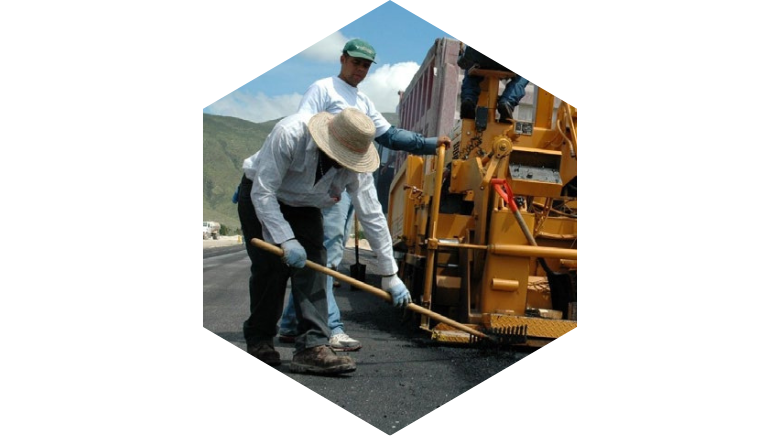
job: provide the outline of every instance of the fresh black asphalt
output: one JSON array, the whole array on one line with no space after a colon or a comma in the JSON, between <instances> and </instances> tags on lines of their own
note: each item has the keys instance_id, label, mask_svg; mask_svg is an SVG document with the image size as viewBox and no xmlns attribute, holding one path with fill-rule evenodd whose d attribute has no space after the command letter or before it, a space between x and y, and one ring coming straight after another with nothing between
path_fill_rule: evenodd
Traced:
<instances>
[{"instance_id":1,"label":"fresh black asphalt","mask_svg":"<svg viewBox=\"0 0 780 439\"><path fill-rule=\"evenodd\" d=\"M430 340L430 335L416 327L416 315L397 309L366 292L351 290L349 285L342 285L335 293L347 334L363 342L362 350L349 353L356 361L358 368L356 372L339 377L328 377L294 374L288 371L294 345L275 342L283 358L278 370L387 434L396 432L523 358L530 352L476 348L472 346L443 346ZM247 282L250 262L242 245L204 249L204 308L203 326L241 349L246 349L240 327L248 312ZM360 250L360 262L367 265L367 282L378 287L379 279L372 271L373 254L366 250ZM339 272L348 275L355 258L353 251L346 251Z\"/></svg>"}]
</instances>

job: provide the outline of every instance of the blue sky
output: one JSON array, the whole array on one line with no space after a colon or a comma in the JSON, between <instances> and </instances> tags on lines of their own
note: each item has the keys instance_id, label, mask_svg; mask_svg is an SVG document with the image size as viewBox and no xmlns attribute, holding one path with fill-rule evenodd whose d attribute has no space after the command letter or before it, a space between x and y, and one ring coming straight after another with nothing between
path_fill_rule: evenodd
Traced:
<instances>
[{"instance_id":1,"label":"blue sky","mask_svg":"<svg viewBox=\"0 0 780 439\"><path fill-rule=\"evenodd\" d=\"M398 99L397 92L407 86L436 38L453 37L392 2L387 2L312 46L206 107L204 113L231 116L255 122L271 120L285 116L295 111L306 88L316 80L339 73L339 56L345 42L352 38L361 38L372 44L377 52L376 63L359 88L369 96L381 112L394 112Z\"/></svg>"}]
</instances>

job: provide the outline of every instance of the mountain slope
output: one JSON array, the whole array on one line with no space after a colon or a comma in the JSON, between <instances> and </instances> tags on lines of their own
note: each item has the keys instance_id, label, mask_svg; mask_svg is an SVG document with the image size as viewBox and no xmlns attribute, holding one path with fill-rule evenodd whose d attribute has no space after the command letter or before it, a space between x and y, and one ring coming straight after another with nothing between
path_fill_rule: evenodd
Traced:
<instances>
[{"instance_id":1,"label":"mountain slope","mask_svg":"<svg viewBox=\"0 0 780 439\"><path fill-rule=\"evenodd\" d=\"M232 202L232 196L243 174L241 167L244 160L259 149L277 121L255 123L232 117L203 114L203 220L217 221L233 229L240 227L235 206Z\"/></svg>"},{"instance_id":2,"label":"mountain slope","mask_svg":"<svg viewBox=\"0 0 780 439\"><path fill-rule=\"evenodd\" d=\"M216 221L232 229L240 228L236 207L232 202L232 196L243 175L242 166L244 160L257 152L278 120L256 123L232 117L211 115L203 113L203 221ZM398 119L394 113L382 113L391 124L396 124Z\"/></svg>"}]
</instances>

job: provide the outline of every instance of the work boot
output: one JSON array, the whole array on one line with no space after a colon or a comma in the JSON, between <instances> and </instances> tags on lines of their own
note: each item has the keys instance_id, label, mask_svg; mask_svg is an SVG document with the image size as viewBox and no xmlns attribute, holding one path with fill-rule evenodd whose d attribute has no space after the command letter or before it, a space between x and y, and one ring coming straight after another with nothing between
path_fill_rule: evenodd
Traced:
<instances>
[{"instance_id":1,"label":"work boot","mask_svg":"<svg viewBox=\"0 0 780 439\"><path fill-rule=\"evenodd\" d=\"M273 346L267 343L259 343L261 344L252 345L247 347L247 352L256 358L271 366L277 366L281 364L280 354L275 350Z\"/></svg>"},{"instance_id":2,"label":"work boot","mask_svg":"<svg viewBox=\"0 0 780 439\"><path fill-rule=\"evenodd\" d=\"M460 115L461 119L475 119L475 114L476 104L473 100L469 99L463 99L461 104Z\"/></svg>"},{"instance_id":3,"label":"work boot","mask_svg":"<svg viewBox=\"0 0 780 439\"><path fill-rule=\"evenodd\" d=\"M352 372L356 370L356 365L353 359L347 356L338 356L331 347L326 345L316 346L317 347L308 348L298 353L294 354L290 367L291 372L298 373L306 373L328 375Z\"/></svg>"},{"instance_id":4,"label":"work boot","mask_svg":"<svg viewBox=\"0 0 780 439\"><path fill-rule=\"evenodd\" d=\"M512 119L513 107L507 102L499 102L497 106L498 113L500 118L499 120L503 122Z\"/></svg>"},{"instance_id":5,"label":"work boot","mask_svg":"<svg viewBox=\"0 0 780 439\"><path fill-rule=\"evenodd\" d=\"M359 341L352 338L344 333L340 333L332 336L329 341L331 347L335 351L356 351L361 349L362 345Z\"/></svg>"}]
</instances>

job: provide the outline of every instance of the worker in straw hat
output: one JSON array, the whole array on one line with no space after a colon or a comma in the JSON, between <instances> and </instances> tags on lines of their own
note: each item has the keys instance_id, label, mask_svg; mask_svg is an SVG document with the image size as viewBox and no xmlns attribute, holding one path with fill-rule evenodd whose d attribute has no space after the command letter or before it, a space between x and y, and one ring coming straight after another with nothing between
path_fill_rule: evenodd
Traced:
<instances>
[{"instance_id":1,"label":"worker in straw hat","mask_svg":"<svg viewBox=\"0 0 780 439\"><path fill-rule=\"evenodd\" d=\"M323 223L321 210L336 203L345 189L350 195L371 247L377 254L377 270L383 277L382 288L391 294L395 306L405 307L411 300L408 290L396 274L397 266L393 257L391 238L373 183L372 173L379 165L378 153L372 142L375 136L375 126L371 119L358 109L347 108L336 115L326 112L314 114L296 113L278 122L259 151L243 162L244 175L239 190L238 211L249 257L251 261L250 292L250 314L243 327L248 352L265 363L275 366L281 364L280 357L272 345L282 311L287 281L291 279L293 300L298 318L298 334L290 368L292 372L327 374L351 372L357 369L354 360L347 356L336 354L329 345L328 311L325 291L326 275L318 271L304 268L306 259L321 265L326 265L326 251L323 245ZM252 238L259 238L282 247L285 256L281 258L251 245Z\"/></svg>"}]
</instances>

